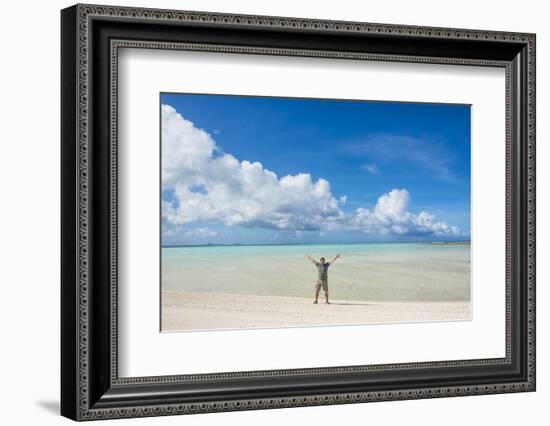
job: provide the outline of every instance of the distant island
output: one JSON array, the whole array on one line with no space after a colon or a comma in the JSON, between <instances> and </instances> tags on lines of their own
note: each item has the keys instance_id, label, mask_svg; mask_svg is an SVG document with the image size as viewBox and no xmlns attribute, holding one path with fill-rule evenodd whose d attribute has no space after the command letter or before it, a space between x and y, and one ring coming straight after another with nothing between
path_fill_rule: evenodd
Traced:
<instances>
[{"instance_id":1,"label":"distant island","mask_svg":"<svg viewBox=\"0 0 550 426\"><path fill-rule=\"evenodd\" d=\"M440 242L434 241L429 244L436 245L469 245L472 243L469 241L446 241Z\"/></svg>"}]
</instances>

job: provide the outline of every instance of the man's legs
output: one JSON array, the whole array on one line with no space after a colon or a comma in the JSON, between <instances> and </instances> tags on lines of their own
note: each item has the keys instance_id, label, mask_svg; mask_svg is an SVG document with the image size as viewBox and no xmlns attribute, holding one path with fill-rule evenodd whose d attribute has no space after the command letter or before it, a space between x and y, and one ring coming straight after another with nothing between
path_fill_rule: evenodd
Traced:
<instances>
[{"instance_id":1,"label":"man's legs","mask_svg":"<svg viewBox=\"0 0 550 426\"><path fill-rule=\"evenodd\" d=\"M320 283L316 283L315 290L315 298L313 303L315 304L318 303L318 299L321 287Z\"/></svg>"},{"instance_id":2,"label":"man's legs","mask_svg":"<svg viewBox=\"0 0 550 426\"><path fill-rule=\"evenodd\" d=\"M322 286L325 296L326 304L329 304L328 284L328 280L323 280L322 282Z\"/></svg>"}]
</instances>

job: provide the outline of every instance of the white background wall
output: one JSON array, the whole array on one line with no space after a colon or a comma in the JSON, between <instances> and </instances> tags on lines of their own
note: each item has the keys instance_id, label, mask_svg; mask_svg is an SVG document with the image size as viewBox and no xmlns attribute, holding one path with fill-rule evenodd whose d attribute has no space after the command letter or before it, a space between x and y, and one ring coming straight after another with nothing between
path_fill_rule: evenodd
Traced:
<instances>
[{"instance_id":1,"label":"white background wall","mask_svg":"<svg viewBox=\"0 0 550 426\"><path fill-rule=\"evenodd\" d=\"M2 4L0 87L0 183L1 187L0 228L0 395L2 424L69 424L68 420L58 416L59 392L59 152L59 9L69 6L71 2L56 0L46 2L13 0ZM405 24L533 32L537 33L537 88L538 126L537 169L538 335L538 388L537 393L378 403L146 419L118 420L119 424L165 424L212 425L216 424L263 425L312 423L317 425L351 423L426 425L460 425L484 422L502 425L529 424L547 424L550 389L549 346L550 336L550 293L545 287L549 279L550 238L548 225L550 172L544 167L550 159L550 151L546 143L550 128L545 119L550 113L548 82L550 74L550 29L543 0L447 2L426 0L370 2L343 0L329 2L285 0L254 1L250 0L209 0L113 1L103 0L105 4L333 19Z\"/></svg>"}]
</instances>

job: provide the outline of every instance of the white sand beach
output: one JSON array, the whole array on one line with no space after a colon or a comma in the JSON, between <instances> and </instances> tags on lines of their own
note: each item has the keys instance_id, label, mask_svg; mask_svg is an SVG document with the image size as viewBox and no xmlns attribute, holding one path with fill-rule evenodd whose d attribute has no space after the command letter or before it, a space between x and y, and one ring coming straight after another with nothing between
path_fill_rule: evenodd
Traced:
<instances>
[{"instance_id":1,"label":"white sand beach","mask_svg":"<svg viewBox=\"0 0 550 426\"><path fill-rule=\"evenodd\" d=\"M162 331L174 331L249 328L274 328L298 326L331 325L436 321L471 320L471 302L453 302L423 301L399 302L338 300L334 298L329 305L324 304L322 293L318 304L312 304L312 298L235 294L211 293L177 290L162 290Z\"/></svg>"}]
</instances>

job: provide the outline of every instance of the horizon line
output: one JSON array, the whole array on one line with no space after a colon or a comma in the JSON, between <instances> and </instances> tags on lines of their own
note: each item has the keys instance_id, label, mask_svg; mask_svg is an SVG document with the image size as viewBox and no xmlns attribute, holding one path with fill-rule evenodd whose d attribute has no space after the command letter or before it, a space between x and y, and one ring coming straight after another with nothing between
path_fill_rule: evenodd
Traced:
<instances>
[{"instance_id":1,"label":"horizon line","mask_svg":"<svg viewBox=\"0 0 550 426\"><path fill-rule=\"evenodd\" d=\"M428 241L424 240L422 241L383 241L361 242L334 242L312 243L224 243L185 244L179 244L161 245L161 248L178 248L201 247L224 247L247 246L287 246L310 245L349 245L372 244L430 244L434 245L455 244L471 244L471 240L440 240Z\"/></svg>"}]
</instances>

